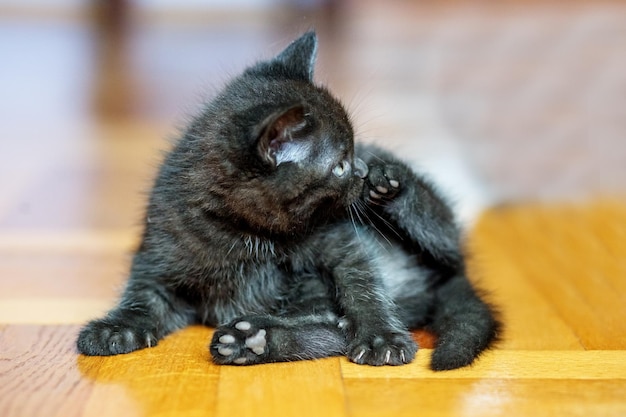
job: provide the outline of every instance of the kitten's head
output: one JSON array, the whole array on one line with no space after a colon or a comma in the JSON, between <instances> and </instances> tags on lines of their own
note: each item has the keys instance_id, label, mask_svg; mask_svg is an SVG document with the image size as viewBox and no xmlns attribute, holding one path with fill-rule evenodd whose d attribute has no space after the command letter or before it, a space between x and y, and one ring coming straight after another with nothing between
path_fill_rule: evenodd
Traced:
<instances>
[{"instance_id":1,"label":"kitten's head","mask_svg":"<svg viewBox=\"0 0 626 417\"><path fill-rule=\"evenodd\" d=\"M258 232L281 233L299 233L320 222L331 213L343 210L357 199L362 189L367 170L365 163L354 156L353 131L348 115L340 103L324 88L314 85L313 74L317 45L316 34L309 32L297 39L273 59L258 63L233 80L193 123L187 133L188 152L200 152L190 177L194 185L206 189L204 205L207 209L231 220L238 225Z\"/></svg>"}]
</instances>

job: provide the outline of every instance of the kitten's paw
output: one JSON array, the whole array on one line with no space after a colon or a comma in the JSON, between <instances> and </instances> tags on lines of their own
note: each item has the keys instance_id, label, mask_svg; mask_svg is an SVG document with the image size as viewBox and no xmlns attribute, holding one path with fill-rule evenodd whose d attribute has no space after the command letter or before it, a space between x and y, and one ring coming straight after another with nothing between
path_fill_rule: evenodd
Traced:
<instances>
[{"instance_id":1,"label":"kitten's paw","mask_svg":"<svg viewBox=\"0 0 626 417\"><path fill-rule=\"evenodd\" d=\"M91 356L105 356L128 353L143 348L157 346L158 339L151 330L133 328L108 322L104 320L97 320L89 323L83 328L79 334L77 342L77 348L80 353Z\"/></svg>"},{"instance_id":2,"label":"kitten's paw","mask_svg":"<svg viewBox=\"0 0 626 417\"><path fill-rule=\"evenodd\" d=\"M400 169L399 165L389 164L384 165L380 164L374 164L369 167L369 173L364 186L364 197L366 201L377 203L394 198L397 195L401 188L400 173Z\"/></svg>"},{"instance_id":3,"label":"kitten's paw","mask_svg":"<svg viewBox=\"0 0 626 417\"><path fill-rule=\"evenodd\" d=\"M213 357L214 362L221 364L248 365L263 362L268 353L267 338L267 333L266 329L253 325L252 320L241 319L230 324L216 329L210 347L210 351Z\"/></svg>"},{"instance_id":4,"label":"kitten's paw","mask_svg":"<svg viewBox=\"0 0 626 417\"><path fill-rule=\"evenodd\" d=\"M348 358L353 362L359 364L365 364L377 366L388 365L401 365L409 363L413 360L417 351L417 345L414 341L409 333L401 332L388 332L388 333L369 335L362 337L357 337L348 347Z\"/></svg>"}]
</instances>

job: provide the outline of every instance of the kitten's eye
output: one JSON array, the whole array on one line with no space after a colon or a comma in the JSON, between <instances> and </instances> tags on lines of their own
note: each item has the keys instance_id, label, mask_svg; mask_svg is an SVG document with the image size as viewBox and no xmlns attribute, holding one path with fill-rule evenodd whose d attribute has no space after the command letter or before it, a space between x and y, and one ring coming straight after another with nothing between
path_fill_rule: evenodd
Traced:
<instances>
[{"instance_id":1,"label":"kitten's eye","mask_svg":"<svg viewBox=\"0 0 626 417\"><path fill-rule=\"evenodd\" d=\"M333 174L338 177L342 177L347 174L350 170L350 165L348 161L344 160L334 167L332 171Z\"/></svg>"}]
</instances>

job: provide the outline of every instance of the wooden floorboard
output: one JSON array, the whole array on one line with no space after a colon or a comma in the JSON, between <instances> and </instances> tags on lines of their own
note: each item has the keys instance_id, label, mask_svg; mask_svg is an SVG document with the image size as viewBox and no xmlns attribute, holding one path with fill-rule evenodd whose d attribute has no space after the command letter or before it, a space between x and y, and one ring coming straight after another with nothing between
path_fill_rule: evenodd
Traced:
<instances>
[{"instance_id":1,"label":"wooden floorboard","mask_svg":"<svg viewBox=\"0 0 626 417\"><path fill-rule=\"evenodd\" d=\"M111 357L82 357L75 354L73 344L79 326L60 326L8 325L1 329L0 344L3 354L0 371L0 408L5 416L84 415L88 416L127 415L229 415L235 412L241 415L327 415L332 416L413 415L416 406L422 415L470 415L498 415L525 416L530 412L548 415L556 410L605 415L621 415L626 404L619 394L626 386L626 350L583 351L569 350L492 350L471 367L451 372L433 372L428 367L431 349L420 349L416 361L407 366L379 368L359 366L340 358L252 367L222 367L211 364L206 346L212 330L202 327L191 327L168 337L156 347L127 355Z\"/></svg>"},{"instance_id":2,"label":"wooden floorboard","mask_svg":"<svg viewBox=\"0 0 626 417\"><path fill-rule=\"evenodd\" d=\"M582 380L482 379L447 379L431 380L363 379L346 381L346 392L350 409L353 415L372 417L384 415L403 417L424 415L433 416L549 416L565 415L570 416L622 416L626 410L626 404L620 398L624 388L624 380Z\"/></svg>"},{"instance_id":3,"label":"wooden floorboard","mask_svg":"<svg viewBox=\"0 0 626 417\"><path fill-rule=\"evenodd\" d=\"M626 102L626 8L622 2L412 2L344 1L336 14L267 12L174 15L138 12L128 31L108 38L85 19L1 7L0 34L3 56L0 68L0 90L5 91L0 126L0 417L281 416L367 417L372 416L626 416L626 395ZM222 82L252 60L279 50L294 34L312 26L318 27L321 41L317 77L339 95L353 113L358 139L381 143L453 187L450 195L462 205L471 197L479 198L479 214L467 227L468 276L498 308L504 325L498 344L469 368L435 374L428 367L435 337L423 331L413 333L421 348L414 362L406 366L373 368L355 365L343 358L250 367L220 367L211 362L207 346L214 330L197 325L172 334L153 348L115 357L82 357L74 350L80 325L111 307L123 287L133 251L139 240L145 199L161 157L189 113Z\"/></svg>"},{"instance_id":4,"label":"wooden floorboard","mask_svg":"<svg viewBox=\"0 0 626 417\"><path fill-rule=\"evenodd\" d=\"M483 216L475 231L476 239L494 239L493 244L508 249L501 259L505 259L518 270L523 271L523 280L534 289L537 295L547 302L558 320L562 320L586 349L624 349L626 345L626 312L624 281L626 270L622 257L617 254L624 242L626 210L623 203L616 201L599 201L587 206L563 205L556 207L546 207L529 205L506 209L490 211ZM523 252L513 250L514 244L526 241ZM490 246L490 242L484 240L483 244Z\"/></svg>"}]
</instances>

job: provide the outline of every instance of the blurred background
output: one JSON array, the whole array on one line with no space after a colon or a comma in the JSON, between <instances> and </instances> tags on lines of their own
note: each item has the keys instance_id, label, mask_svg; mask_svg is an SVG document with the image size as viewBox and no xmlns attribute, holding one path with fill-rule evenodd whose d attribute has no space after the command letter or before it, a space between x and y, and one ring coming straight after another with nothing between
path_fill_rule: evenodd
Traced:
<instances>
[{"instance_id":1,"label":"blurred background","mask_svg":"<svg viewBox=\"0 0 626 417\"><path fill-rule=\"evenodd\" d=\"M1 0L0 7L0 228L5 246L33 245L24 235L93 230L126 237L140 222L145 195L162 154L187 118L231 76L256 60L276 53L301 32L315 27L321 39L316 79L336 93L352 113L359 140L374 141L395 150L436 179L457 204L464 219L470 219L486 206L524 201L568 201L626 194L626 4L622 2L537 1L299 0Z\"/></svg>"}]
</instances>

